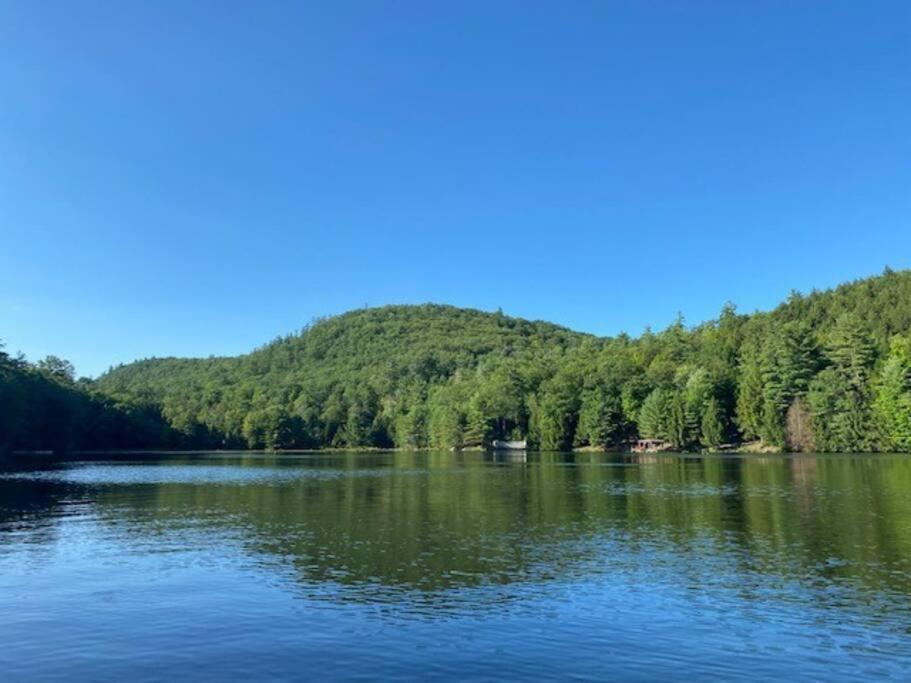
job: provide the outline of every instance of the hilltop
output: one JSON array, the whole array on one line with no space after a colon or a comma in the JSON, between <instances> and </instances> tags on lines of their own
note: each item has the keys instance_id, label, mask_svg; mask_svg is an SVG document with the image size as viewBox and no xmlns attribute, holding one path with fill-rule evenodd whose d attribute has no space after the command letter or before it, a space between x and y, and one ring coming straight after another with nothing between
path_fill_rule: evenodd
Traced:
<instances>
[{"instance_id":1,"label":"hilltop","mask_svg":"<svg viewBox=\"0 0 911 683\"><path fill-rule=\"evenodd\" d=\"M19 376L19 403L30 405L21 377L30 377L33 396L38 376L90 401L94 410L81 409L67 418L79 424L68 432L74 445L291 448L296 447L418 447L460 448L485 444L492 438L522 437L541 448L610 447L636 437L657 437L675 448L712 448L760 438L768 447L804 450L866 450L911 448L911 271L886 271L882 275L846 284L832 290L792 296L771 312L744 315L727 306L716 319L688 329L679 321L660 333L600 338L544 322L532 322L503 315L434 304L363 309L324 319L242 356L198 359L153 358L115 367L96 381L68 386L61 374L5 360L8 386ZM53 419L46 410L29 424ZM85 415L104 421L104 432Z\"/></svg>"},{"instance_id":2,"label":"hilltop","mask_svg":"<svg viewBox=\"0 0 911 683\"><path fill-rule=\"evenodd\" d=\"M215 432L226 443L262 445L275 436L269 430L296 434L294 445L394 446L398 436L408 442L407 427L395 424L404 406L427 400L430 389L457 377L484 374L503 365L551 364L589 337L545 322L532 322L503 315L441 305L428 304L416 306L391 306L357 310L315 322L299 333L278 339L248 355L232 358L190 359L149 359L114 368L96 381L99 391L126 400L139 396L160 403L170 424L187 436L203 438L202 432Z\"/></svg>"}]
</instances>

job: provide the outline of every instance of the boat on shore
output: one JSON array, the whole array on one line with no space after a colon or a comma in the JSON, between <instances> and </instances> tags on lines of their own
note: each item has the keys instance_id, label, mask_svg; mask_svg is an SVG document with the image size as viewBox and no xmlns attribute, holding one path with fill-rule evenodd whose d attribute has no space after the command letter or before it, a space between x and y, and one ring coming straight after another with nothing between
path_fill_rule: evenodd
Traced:
<instances>
[{"instance_id":1,"label":"boat on shore","mask_svg":"<svg viewBox=\"0 0 911 683\"><path fill-rule=\"evenodd\" d=\"M493 440L491 444L494 450L527 450L527 440L513 440L509 441L503 440Z\"/></svg>"}]
</instances>

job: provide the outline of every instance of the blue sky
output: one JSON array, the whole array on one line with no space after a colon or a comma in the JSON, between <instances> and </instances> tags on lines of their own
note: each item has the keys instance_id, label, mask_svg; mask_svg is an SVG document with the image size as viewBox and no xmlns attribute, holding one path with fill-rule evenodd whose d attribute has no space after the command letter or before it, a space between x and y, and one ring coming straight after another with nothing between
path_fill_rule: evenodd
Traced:
<instances>
[{"instance_id":1,"label":"blue sky","mask_svg":"<svg viewBox=\"0 0 911 683\"><path fill-rule=\"evenodd\" d=\"M96 375L112 364L154 355L204 355L243 353L318 316L362 306L433 301L505 312L603 334L664 327L681 311L691 323L714 317L728 299L744 311L772 307L793 289L809 290L911 264L911 4L904 2L775 1L553 2L39 2L0 2L0 339L34 359L52 353L71 359L82 374Z\"/></svg>"}]
</instances>

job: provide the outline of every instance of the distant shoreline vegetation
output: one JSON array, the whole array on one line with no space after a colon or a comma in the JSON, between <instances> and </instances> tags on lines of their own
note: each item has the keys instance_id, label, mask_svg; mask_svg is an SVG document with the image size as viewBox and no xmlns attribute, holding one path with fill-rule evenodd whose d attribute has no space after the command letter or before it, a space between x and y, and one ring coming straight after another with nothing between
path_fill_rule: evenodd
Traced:
<instances>
[{"instance_id":1,"label":"distant shoreline vegetation","mask_svg":"<svg viewBox=\"0 0 911 683\"><path fill-rule=\"evenodd\" d=\"M141 449L482 449L495 440L527 439L530 449L554 451L624 449L637 439L655 440L676 451L734 449L817 452L911 452L911 271L885 271L882 275L803 296L796 293L772 312L742 315L728 304L717 319L688 329L680 319L660 333L599 338L545 323L441 305L395 306L359 310L321 321L241 357L198 359L147 359L113 368L97 380L75 379L72 365L53 356L34 364L0 351L0 452L27 450L75 451Z\"/></svg>"}]
</instances>

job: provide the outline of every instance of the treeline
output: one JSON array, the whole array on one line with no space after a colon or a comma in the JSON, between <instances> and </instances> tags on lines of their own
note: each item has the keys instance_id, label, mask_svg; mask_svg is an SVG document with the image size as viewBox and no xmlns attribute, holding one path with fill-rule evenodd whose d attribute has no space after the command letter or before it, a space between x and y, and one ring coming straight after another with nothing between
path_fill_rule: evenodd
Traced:
<instances>
[{"instance_id":1,"label":"treeline","mask_svg":"<svg viewBox=\"0 0 911 683\"><path fill-rule=\"evenodd\" d=\"M163 417L157 404L134 400L122 402L97 392L91 382L74 379L74 367L68 362L52 356L31 365L21 357L9 357L0 344L0 455L17 450L52 450L60 454L79 449L143 448L150 445L169 447L180 444L180 436L174 432Z\"/></svg>"},{"instance_id":2,"label":"treeline","mask_svg":"<svg viewBox=\"0 0 911 683\"><path fill-rule=\"evenodd\" d=\"M485 445L495 438L527 438L534 447L550 450L578 447L611 448L638 436L662 439L678 449L709 449L756 440L771 448L812 451L911 451L911 271L886 271L883 275L806 296L795 294L773 312L743 315L727 305L717 319L689 329L679 320L662 332L600 339L552 325L444 306L398 306L361 310L321 321L240 358L151 359L115 368L80 390L125 412L135 407L158 412L166 428L156 438L183 447L290 448L341 447L463 448Z\"/></svg>"}]
</instances>

